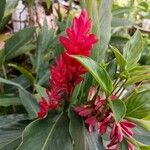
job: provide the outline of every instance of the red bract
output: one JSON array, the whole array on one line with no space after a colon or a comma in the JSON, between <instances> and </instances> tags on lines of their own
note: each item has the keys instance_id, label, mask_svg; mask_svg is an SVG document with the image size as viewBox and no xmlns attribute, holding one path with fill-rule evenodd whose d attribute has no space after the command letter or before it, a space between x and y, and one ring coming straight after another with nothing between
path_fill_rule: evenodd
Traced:
<instances>
[{"instance_id":1,"label":"red bract","mask_svg":"<svg viewBox=\"0 0 150 150\"><path fill-rule=\"evenodd\" d=\"M91 28L91 21L88 17L87 13L85 9L83 9L79 18L75 17L73 20L72 27L66 29L67 36L66 37L62 36L60 37L60 41L63 46L65 47L65 51L62 54L58 60L56 60L56 66L52 66L50 70L51 72L51 77L49 85L50 89L50 90L47 94L49 98L48 103L48 108L55 109L56 109L60 106L61 102L62 99L67 98L67 100L73 91L75 86L80 83L83 79L81 75L86 73L86 71L83 66L74 59L68 55L77 55L90 56L93 45L97 42L96 36L92 34L88 34ZM38 114L39 117L42 118L45 116L48 109L43 109L43 105L40 101L40 111Z\"/></svg>"},{"instance_id":2,"label":"red bract","mask_svg":"<svg viewBox=\"0 0 150 150\"><path fill-rule=\"evenodd\" d=\"M129 121L125 120L122 121L118 123L113 122L115 123L113 123L112 128L110 135L110 143L107 145L108 149L112 149L112 147L116 147L116 149L114 150L117 150L117 147L119 146L117 146L120 141L121 143L124 137L125 136L130 137L134 136L133 135L132 127L133 129L136 125L133 123ZM129 150L132 150L133 149L133 145L132 144L128 142Z\"/></svg>"}]
</instances>

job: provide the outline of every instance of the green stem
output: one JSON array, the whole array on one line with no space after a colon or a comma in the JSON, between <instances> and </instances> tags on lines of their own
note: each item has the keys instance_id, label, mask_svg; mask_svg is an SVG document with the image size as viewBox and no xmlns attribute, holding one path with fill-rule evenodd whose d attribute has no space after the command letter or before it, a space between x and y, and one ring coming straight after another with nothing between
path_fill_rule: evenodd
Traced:
<instances>
[{"instance_id":1,"label":"green stem","mask_svg":"<svg viewBox=\"0 0 150 150\"><path fill-rule=\"evenodd\" d=\"M3 63L2 62L2 67L4 78L7 79L7 75L5 67Z\"/></svg>"},{"instance_id":2,"label":"green stem","mask_svg":"<svg viewBox=\"0 0 150 150\"><path fill-rule=\"evenodd\" d=\"M115 92L115 96L116 95L121 91L124 86L124 84L125 84L127 80L125 80L118 90Z\"/></svg>"}]
</instances>

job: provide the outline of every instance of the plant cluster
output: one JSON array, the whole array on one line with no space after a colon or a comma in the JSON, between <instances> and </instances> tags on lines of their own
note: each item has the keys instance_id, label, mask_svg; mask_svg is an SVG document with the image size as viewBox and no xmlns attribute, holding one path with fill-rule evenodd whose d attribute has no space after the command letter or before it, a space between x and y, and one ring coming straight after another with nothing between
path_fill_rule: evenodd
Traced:
<instances>
[{"instance_id":1,"label":"plant cluster","mask_svg":"<svg viewBox=\"0 0 150 150\"><path fill-rule=\"evenodd\" d=\"M0 111L10 110L14 114L1 116L0 121L0 149L25 150L33 149L38 150L134 150L150 150L150 89L150 67L147 63L141 64L141 60L145 47L147 36L143 35L139 30L134 31L133 36L120 37L120 34L125 32L124 28L114 26L115 20L120 20L123 14L117 9L112 10L113 3L112 0L93 1L86 1L82 0L81 5L82 9L79 15L75 16L72 15L67 18L62 16L58 10L58 19L56 22L57 29L50 29L45 19L42 29L31 27L26 28L18 32L11 36L4 34L0 34L0 41L2 37L5 45L0 52L0 67L1 71L0 84ZM5 7L9 5L7 0L0 0L0 6L3 5L5 9L0 11L0 30L4 23L7 17ZM115 31L119 29L119 34ZM99 16L98 9L101 11ZM120 42L115 44L116 40ZM119 6L115 5L116 9Z\"/></svg>"}]
</instances>

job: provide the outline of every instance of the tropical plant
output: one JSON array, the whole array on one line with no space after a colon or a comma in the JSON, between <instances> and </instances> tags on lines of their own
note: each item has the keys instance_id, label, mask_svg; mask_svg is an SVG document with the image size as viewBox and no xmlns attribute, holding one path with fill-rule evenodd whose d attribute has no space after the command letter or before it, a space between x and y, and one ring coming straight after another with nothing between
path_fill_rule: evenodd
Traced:
<instances>
[{"instance_id":1,"label":"tropical plant","mask_svg":"<svg viewBox=\"0 0 150 150\"><path fill-rule=\"evenodd\" d=\"M4 9L0 9L0 41L5 46L0 49L0 121L0 150L31 150L97 150L102 150L106 149L111 150L150 150L150 144L150 75L149 56L146 62L142 62L145 51L148 47L148 36L142 34L138 29L131 38L127 33L128 27L133 25L134 23L130 21L130 17L126 18L123 14L129 14L130 8L124 8L114 4L112 0L103 0L99 1L81 0L81 12L76 17L67 11L67 16L61 14L60 5L58 5L55 28L50 30L46 18L42 27L29 26L14 34L4 34L5 28L9 21L12 13L17 5L17 1L10 3L10 0L0 0L0 6ZM30 9L35 5L34 0L28 0L26 4ZM46 10L48 11L53 3L50 1L46 0ZM8 8L10 10L8 15Z\"/></svg>"}]
</instances>

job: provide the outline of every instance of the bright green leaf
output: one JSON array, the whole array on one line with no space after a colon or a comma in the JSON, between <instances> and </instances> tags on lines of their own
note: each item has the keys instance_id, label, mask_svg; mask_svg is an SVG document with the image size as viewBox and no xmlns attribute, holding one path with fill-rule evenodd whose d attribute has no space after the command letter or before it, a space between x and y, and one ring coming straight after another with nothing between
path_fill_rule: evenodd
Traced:
<instances>
[{"instance_id":1,"label":"bright green leaf","mask_svg":"<svg viewBox=\"0 0 150 150\"><path fill-rule=\"evenodd\" d=\"M121 70L124 71L126 63L126 62L122 55L117 48L116 48L112 46L111 47L110 45L111 49L115 55L117 61L119 65Z\"/></svg>"},{"instance_id":2,"label":"bright green leaf","mask_svg":"<svg viewBox=\"0 0 150 150\"><path fill-rule=\"evenodd\" d=\"M71 56L80 62L92 75L95 79L100 85L102 89L106 92L107 95L111 94L113 87L112 82L108 74L105 69L100 66L100 65L90 58L81 56Z\"/></svg>"},{"instance_id":3,"label":"bright green leaf","mask_svg":"<svg viewBox=\"0 0 150 150\"><path fill-rule=\"evenodd\" d=\"M143 150L150 150L150 146L141 146L140 149Z\"/></svg>"},{"instance_id":4,"label":"bright green leaf","mask_svg":"<svg viewBox=\"0 0 150 150\"><path fill-rule=\"evenodd\" d=\"M150 74L141 74L143 75L138 74L134 76L129 78L126 82L125 84L126 86L136 84L134 83L138 83L145 80L150 80Z\"/></svg>"},{"instance_id":5,"label":"bright green leaf","mask_svg":"<svg viewBox=\"0 0 150 150\"><path fill-rule=\"evenodd\" d=\"M148 91L145 91L137 93L132 94L126 101L125 103L126 105L127 110L126 115L127 117L131 117L139 119L141 119L149 115L150 113L150 90L146 90Z\"/></svg>"},{"instance_id":6,"label":"bright green leaf","mask_svg":"<svg viewBox=\"0 0 150 150\"><path fill-rule=\"evenodd\" d=\"M126 59L127 64L127 68L129 68L138 62L141 56L143 49L144 49L143 44L143 39L141 34L140 31L136 31L132 38L129 40L123 50L123 54L125 61Z\"/></svg>"}]
</instances>

